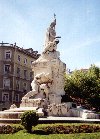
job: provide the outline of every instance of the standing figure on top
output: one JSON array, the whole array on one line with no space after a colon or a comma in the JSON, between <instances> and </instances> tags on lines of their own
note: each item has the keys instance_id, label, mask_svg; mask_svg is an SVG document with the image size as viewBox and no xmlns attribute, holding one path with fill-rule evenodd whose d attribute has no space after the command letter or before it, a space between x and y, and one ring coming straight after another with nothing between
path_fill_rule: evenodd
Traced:
<instances>
[{"instance_id":1,"label":"standing figure on top","mask_svg":"<svg viewBox=\"0 0 100 139\"><path fill-rule=\"evenodd\" d=\"M56 38L58 38L62 38L58 36L58 37L56 35L55 27L56 25L56 16L54 13L54 19L53 23L52 21L50 25L47 29L45 41L44 49L43 53L46 53L47 51L51 52L56 51L57 47L57 45L59 42L60 41Z\"/></svg>"},{"instance_id":2,"label":"standing figure on top","mask_svg":"<svg viewBox=\"0 0 100 139\"><path fill-rule=\"evenodd\" d=\"M47 46L49 42L53 42L55 40L56 36L55 25L56 27L56 19L54 15L54 21L50 24L49 28L47 28L46 36L45 43L45 48Z\"/></svg>"}]
</instances>

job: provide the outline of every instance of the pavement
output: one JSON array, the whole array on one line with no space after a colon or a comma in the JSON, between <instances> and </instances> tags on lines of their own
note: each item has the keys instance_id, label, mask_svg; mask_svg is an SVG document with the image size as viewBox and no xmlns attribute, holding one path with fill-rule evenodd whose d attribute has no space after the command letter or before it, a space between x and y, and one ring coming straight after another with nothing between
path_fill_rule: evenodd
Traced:
<instances>
[{"instance_id":1,"label":"pavement","mask_svg":"<svg viewBox=\"0 0 100 139\"><path fill-rule=\"evenodd\" d=\"M48 116L50 117L40 118L39 119L40 123L49 123L50 121L50 123L54 122L57 123L55 122L68 123L74 123L72 122L77 123L85 122L92 123L100 123L100 119L85 119L78 117L58 117Z\"/></svg>"},{"instance_id":2,"label":"pavement","mask_svg":"<svg viewBox=\"0 0 100 139\"><path fill-rule=\"evenodd\" d=\"M47 117L39 118L39 123L100 123L100 119L85 119L78 117L58 117L51 116ZM13 123L20 123L21 119L4 119L0 118L0 122L1 124L8 123L8 124Z\"/></svg>"}]
</instances>

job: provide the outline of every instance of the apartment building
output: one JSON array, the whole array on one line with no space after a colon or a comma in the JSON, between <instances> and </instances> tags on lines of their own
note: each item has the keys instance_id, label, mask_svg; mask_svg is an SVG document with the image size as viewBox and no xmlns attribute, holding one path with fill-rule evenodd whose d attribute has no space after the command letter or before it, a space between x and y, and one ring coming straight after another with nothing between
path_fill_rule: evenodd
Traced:
<instances>
[{"instance_id":1,"label":"apartment building","mask_svg":"<svg viewBox=\"0 0 100 139\"><path fill-rule=\"evenodd\" d=\"M11 104L15 104L18 106L20 105L21 99L27 92L31 90L31 83L34 77L34 73L32 72L31 65L33 61L37 59L40 55L39 56L38 51L33 51L33 49L32 48L26 49L21 48L16 45L16 42L15 44L3 43L4 42L0 43L0 110L4 110L10 108Z\"/></svg>"}]
</instances>

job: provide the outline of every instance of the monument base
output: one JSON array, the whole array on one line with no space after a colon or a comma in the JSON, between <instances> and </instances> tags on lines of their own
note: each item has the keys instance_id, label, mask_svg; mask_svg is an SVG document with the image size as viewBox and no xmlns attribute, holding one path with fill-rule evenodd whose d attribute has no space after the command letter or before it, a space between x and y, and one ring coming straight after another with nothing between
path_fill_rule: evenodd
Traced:
<instances>
[{"instance_id":1,"label":"monument base","mask_svg":"<svg viewBox=\"0 0 100 139\"><path fill-rule=\"evenodd\" d=\"M39 117L43 117L42 118L46 116L49 117L49 116L58 117L71 117L76 118L74 117L85 119L99 119L100 117L100 115L95 113L92 111L80 108L77 108L77 105L75 103L71 102L68 102L66 103L57 104L53 103L49 105L48 104L47 107L42 107L40 106L39 108L39 105L35 107L28 105L30 106L22 106L19 108L14 108L14 105L12 109L12 106L9 110L1 111L0 113L0 117L2 120L5 119L20 119L20 116L26 111L32 110L37 112L35 113L38 113ZM47 105L45 105L43 105L45 106ZM31 102L32 104L32 101Z\"/></svg>"}]
</instances>

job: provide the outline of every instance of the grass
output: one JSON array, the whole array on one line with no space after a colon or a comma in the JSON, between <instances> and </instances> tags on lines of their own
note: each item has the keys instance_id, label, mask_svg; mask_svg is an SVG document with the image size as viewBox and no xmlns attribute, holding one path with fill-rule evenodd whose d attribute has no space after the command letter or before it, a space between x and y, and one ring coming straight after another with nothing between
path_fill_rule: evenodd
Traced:
<instances>
[{"instance_id":1,"label":"grass","mask_svg":"<svg viewBox=\"0 0 100 139\"><path fill-rule=\"evenodd\" d=\"M1 135L3 134L0 135L0 139L29 139L27 138L32 139L100 139L100 132L98 133L87 133L73 134L56 134L44 135L40 135L32 134L24 133L24 131L20 131L14 134L7 134L3 135L5 134Z\"/></svg>"},{"instance_id":2,"label":"grass","mask_svg":"<svg viewBox=\"0 0 100 139\"><path fill-rule=\"evenodd\" d=\"M92 133L86 133L72 134L55 134L43 135L33 134L25 133L23 129L22 131L16 132L18 133L10 134L0 134L0 139L29 139L27 138L32 139L100 139L100 132ZM68 123L63 124L59 123L61 124L39 124L34 128L32 129L41 129L39 128L47 126L50 125L48 126L57 125L79 125L83 123L78 123L72 124L74 123L66 124ZM95 125L97 125L96 123Z\"/></svg>"}]
</instances>

